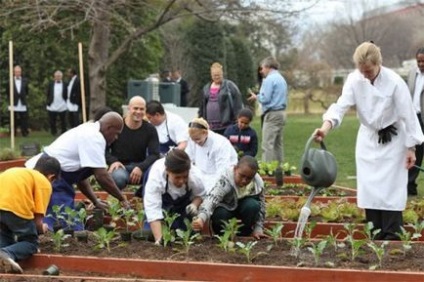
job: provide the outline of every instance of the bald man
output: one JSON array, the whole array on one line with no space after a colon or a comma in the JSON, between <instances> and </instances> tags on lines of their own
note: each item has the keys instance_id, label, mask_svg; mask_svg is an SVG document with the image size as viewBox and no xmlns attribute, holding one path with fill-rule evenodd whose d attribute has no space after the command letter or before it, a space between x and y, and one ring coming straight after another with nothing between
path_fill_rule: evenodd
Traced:
<instances>
[{"instance_id":1,"label":"bald man","mask_svg":"<svg viewBox=\"0 0 424 282\"><path fill-rule=\"evenodd\" d=\"M72 184L76 184L78 189L98 208L106 209L107 207L104 202L99 201L93 192L88 179L89 176L94 175L97 181L103 189L116 198L125 206L129 205L107 171L107 166L105 156L105 148L117 139L123 128L123 119L117 112L108 112L101 117L99 121L95 122L88 122L80 125L66 132L57 138L52 144L45 148L43 154L54 157L61 163L61 180L56 180L53 184L53 193L48 207L47 214L52 214L52 207L55 205L62 205L74 208L75 189ZM43 220L51 229L56 220L54 217L47 217ZM29 160L26 164L27 167L32 167L40 155L38 155ZM62 225L66 224L62 221Z\"/></svg>"},{"instance_id":2,"label":"bald man","mask_svg":"<svg viewBox=\"0 0 424 282\"><path fill-rule=\"evenodd\" d=\"M153 163L160 157L159 146L159 139L155 127L144 119L146 106L145 100L140 96L135 96L129 100L128 109L128 113L125 117L123 130L119 137L111 146L107 153L106 158L110 173L116 184L122 191L128 184L135 185L141 184L147 175L148 170ZM139 190L136 196L141 196L141 190Z\"/></svg>"},{"instance_id":3,"label":"bald man","mask_svg":"<svg viewBox=\"0 0 424 282\"><path fill-rule=\"evenodd\" d=\"M57 127L56 125L58 116L60 121L61 133L62 135L67 129L66 121L67 107L67 84L63 80L63 74L60 70L56 70L54 74L54 78L49 84L47 90L47 95L46 108L48 112L49 121L50 127L50 131L53 136L56 136L57 132Z\"/></svg>"}]
</instances>

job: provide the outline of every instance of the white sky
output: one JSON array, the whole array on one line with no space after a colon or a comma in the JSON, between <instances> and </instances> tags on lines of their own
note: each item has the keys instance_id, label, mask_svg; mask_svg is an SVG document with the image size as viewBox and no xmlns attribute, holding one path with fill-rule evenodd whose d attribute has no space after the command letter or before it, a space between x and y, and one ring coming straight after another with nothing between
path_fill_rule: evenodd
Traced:
<instances>
[{"instance_id":1,"label":"white sky","mask_svg":"<svg viewBox=\"0 0 424 282\"><path fill-rule=\"evenodd\" d=\"M401 0L319 0L317 4L310 9L306 11L304 16L301 16L307 25L323 24L329 21L331 21L346 14L347 12L352 13L351 16L356 17L360 16L362 13L364 8L371 9L396 3L403 1ZM304 7L306 5L303 1L299 1L295 4L300 7Z\"/></svg>"}]
</instances>

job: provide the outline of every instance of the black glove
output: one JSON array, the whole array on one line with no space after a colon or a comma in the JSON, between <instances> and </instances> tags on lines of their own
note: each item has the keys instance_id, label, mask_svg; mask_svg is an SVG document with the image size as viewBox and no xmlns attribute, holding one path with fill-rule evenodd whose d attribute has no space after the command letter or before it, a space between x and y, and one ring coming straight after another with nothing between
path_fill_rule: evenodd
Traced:
<instances>
[{"instance_id":1,"label":"black glove","mask_svg":"<svg viewBox=\"0 0 424 282\"><path fill-rule=\"evenodd\" d=\"M391 125L388 126L378 131L378 135L379 137L378 141L379 145L381 143L383 144L391 142L392 138L392 135L397 135L397 129L395 126Z\"/></svg>"}]
</instances>

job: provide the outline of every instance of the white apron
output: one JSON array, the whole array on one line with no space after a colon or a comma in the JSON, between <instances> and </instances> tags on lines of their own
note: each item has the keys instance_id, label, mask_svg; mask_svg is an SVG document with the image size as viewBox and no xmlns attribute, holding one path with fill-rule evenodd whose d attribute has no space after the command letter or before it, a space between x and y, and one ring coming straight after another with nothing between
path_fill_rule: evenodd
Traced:
<instances>
[{"instance_id":1,"label":"white apron","mask_svg":"<svg viewBox=\"0 0 424 282\"><path fill-rule=\"evenodd\" d=\"M323 116L324 120L331 120L336 127L341 123L344 113L352 106L356 105L358 117L361 124L358 133L356 147L357 192L359 208L397 211L401 211L405 209L407 198L407 188L408 172L406 165L407 148L424 142L424 136L421 131L419 124L406 83L396 74L382 66L380 72L373 85L357 70L350 74L343 88L343 92L337 103L333 104ZM392 136L392 141L385 144L379 144L377 131L392 124L397 128L397 136Z\"/></svg>"}]
</instances>

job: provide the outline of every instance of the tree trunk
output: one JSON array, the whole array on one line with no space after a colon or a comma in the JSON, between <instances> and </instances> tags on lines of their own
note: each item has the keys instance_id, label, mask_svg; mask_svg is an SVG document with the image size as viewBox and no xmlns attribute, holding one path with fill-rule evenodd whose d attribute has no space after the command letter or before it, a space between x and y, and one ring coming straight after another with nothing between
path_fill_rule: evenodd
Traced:
<instances>
[{"instance_id":1,"label":"tree trunk","mask_svg":"<svg viewBox=\"0 0 424 282\"><path fill-rule=\"evenodd\" d=\"M312 90L310 89L306 89L304 98L303 102L304 108L304 112L305 114L309 114L310 113L309 104L310 97L312 96Z\"/></svg>"},{"instance_id":2,"label":"tree trunk","mask_svg":"<svg viewBox=\"0 0 424 282\"><path fill-rule=\"evenodd\" d=\"M106 65L109 55L110 29L110 19L108 15L104 13L105 9L98 9L99 16L97 21L94 22L92 28L92 32L90 40L88 55L89 70L90 90L89 115L91 119L97 109L106 105Z\"/></svg>"}]
</instances>

